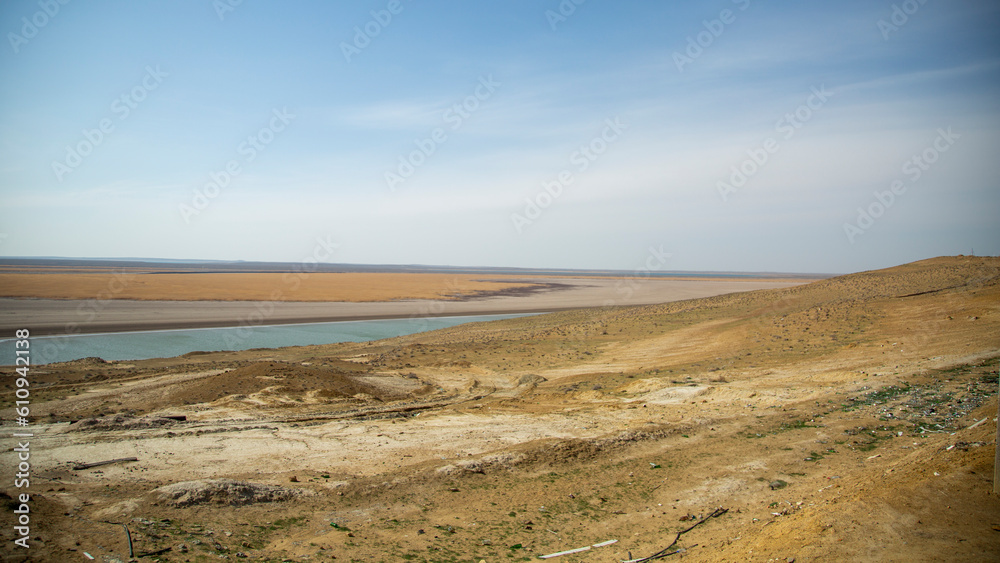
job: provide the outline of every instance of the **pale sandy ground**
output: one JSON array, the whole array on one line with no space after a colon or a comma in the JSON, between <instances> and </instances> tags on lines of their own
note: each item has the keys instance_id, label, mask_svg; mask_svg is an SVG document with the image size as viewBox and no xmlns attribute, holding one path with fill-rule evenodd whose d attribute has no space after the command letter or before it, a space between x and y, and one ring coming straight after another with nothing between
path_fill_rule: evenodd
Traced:
<instances>
[{"instance_id":1,"label":"pale sandy ground","mask_svg":"<svg viewBox=\"0 0 1000 563\"><path fill-rule=\"evenodd\" d=\"M731 511L684 537L680 557L690 561L995 561L1000 553L1000 497L989 494L997 410L996 377L1000 348L1000 273L998 260L943 259L887 271L846 277L797 288L638 309L576 311L451 329L376 342L196 355L180 358L104 364L84 361L38 369L32 455L39 561L74 561L85 551L106 562L128 560L119 522L129 523L139 553L157 552L162 562L231 559L327 561L535 561L539 555L617 538L617 544L555 561L620 561L661 550L697 516L723 506ZM283 391L274 370L245 379L235 392L223 377L266 361L292 368L359 366L357 379L411 394L397 402L357 397L326 401L311 392ZM313 492L293 502L232 506L220 502L175 509L155 494L157 486L218 476ZM187 415L186 422L160 428L73 431L65 420L133 411L142 415ZM71 464L130 456L138 462L74 471ZM400 404L428 407L406 416L372 416ZM275 386L255 393L247 387L274 376ZM872 393L902 387L913 390L880 399ZM424 384L434 387L427 395L412 392Z\"/></svg>"},{"instance_id":2,"label":"pale sandy ground","mask_svg":"<svg viewBox=\"0 0 1000 563\"><path fill-rule=\"evenodd\" d=\"M27 327L37 336L79 331L85 333L215 326L228 326L415 317L557 311L571 308L654 304L742 291L791 287L805 282L754 280L689 280L574 278L530 278L532 282L567 284L571 287L522 295L475 298L461 301L427 300L407 300L384 302L303 302L155 301L116 300L96 301L0 298L0 334Z\"/></svg>"}]
</instances>

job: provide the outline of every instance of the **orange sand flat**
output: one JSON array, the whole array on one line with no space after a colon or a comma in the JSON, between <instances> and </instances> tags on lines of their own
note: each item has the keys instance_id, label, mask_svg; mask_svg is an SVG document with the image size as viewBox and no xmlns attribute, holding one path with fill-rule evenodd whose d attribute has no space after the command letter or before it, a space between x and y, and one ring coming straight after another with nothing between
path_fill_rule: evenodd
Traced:
<instances>
[{"instance_id":1,"label":"orange sand flat","mask_svg":"<svg viewBox=\"0 0 1000 563\"><path fill-rule=\"evenodd\" d=\"M0 297L56 299L109 299L183 301L317 301L366 302L411 299L452 299L479 293L534 285L520 282L480 281L486 276L465 274L381 273L301 273L261 273L151 274L147 273L27 274L0 273ZM510 276L487 276L491 279L503 279Z\"/></svg>"}]
</instances>

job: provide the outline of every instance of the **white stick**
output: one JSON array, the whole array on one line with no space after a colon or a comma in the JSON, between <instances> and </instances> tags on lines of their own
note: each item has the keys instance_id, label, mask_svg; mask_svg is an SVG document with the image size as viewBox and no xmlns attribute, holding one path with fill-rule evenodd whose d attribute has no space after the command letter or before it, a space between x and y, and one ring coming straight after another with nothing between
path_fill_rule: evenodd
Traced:
<instances>
[{"instance_id":1,"label":"white stick","mask_svg":"<svg viewBox=\"0 0 1000 563\"><path fill-rule=\"evenodd\" d=\"M587 546L585 547L579 548L560 552L546 555L540 556L541 559L545 559L571 554L578 553L590 550L592 546Z\"/></svg>"},{"instance_id":2,"label":"white stick","mask_svg":"<svg viewBox=\"0 0 1000 563\"><path fill-rule=\"evenodd\" d=\"M988 419L986 418L983 419L977 422L966 428L967 429L972 429L980 425L986 421Z\"/></svg>"},{"instance_id":3,"label":"white stick","mask_svg":"<svg viewBox=\"0 0 1000 563\"><path fill-rule=\"evenodd\" d=\"M614 539L580 548L540 556L540 559L546 559L571 554L578 553L590 550L592 548L598 548L603 547L617 543L618 539Z\"/></svg>"}]
</instances>

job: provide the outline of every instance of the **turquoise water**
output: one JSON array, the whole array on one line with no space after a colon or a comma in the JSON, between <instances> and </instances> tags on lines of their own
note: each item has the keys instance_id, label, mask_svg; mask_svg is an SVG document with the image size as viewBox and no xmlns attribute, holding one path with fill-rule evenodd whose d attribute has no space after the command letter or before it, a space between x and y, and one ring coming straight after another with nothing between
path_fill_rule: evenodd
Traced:
<instances>
[{"instance_id":1,"label":"turquoise water","mask_svg":"<svg viewBox=\"0 0 1000 563\"><path fill-rule=\"evenodd\" d=\"M176 356L195 351L236 351L257 348L270 348L376 340L455 326L460 324L520 317L526 314L513 314L354 321L244 327L167 330L61 336L31 337L30 342L30 365L69 361L89 357L99 357L106 360L134 360ZM15 363L14 339L0 340L0 365L11 365Z\"/></svg>"}]
</instances>

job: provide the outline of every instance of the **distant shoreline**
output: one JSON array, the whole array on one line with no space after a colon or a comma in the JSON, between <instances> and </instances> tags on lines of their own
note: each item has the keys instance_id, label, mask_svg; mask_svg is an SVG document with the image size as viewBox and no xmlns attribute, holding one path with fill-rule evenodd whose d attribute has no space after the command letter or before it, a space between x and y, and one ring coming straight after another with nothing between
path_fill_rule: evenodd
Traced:
<instances>
[{"instance_id":1,"label":"distant shoreline","mask_svg":"<svg viewBox=\"0 0 1000 563\"><path fill-rule=\"evenodd\" d=\"M769 279L814 280L832 277L841 274L825 273L658 270L653 272L630 270L489 267L440 266L428 265L380 265L323 263L269 262L238 262L199 260L109 259L21 257L0 257L0 273L27 273L60 272L93 273L124 270L135 273L277 273L300 272L305 269L310 273L394 273L449 274L588 278L586 277L615 278L646 275L658 278L681 279Z\"/></svg>"},{"instance_id":2,"label":"distant shoreline","mask_svg":"<svg viewBox=\"0 0 1000 563\"><path fill-rule=\"evenodd\" d=\"M598 307L648 305L762 289L786 288L801 285L806 281L747 280L705 280L593 278L551 278L559 285L539 291L503 291L450 300L414 299L376 302L234 301L79 300L0 298L0 338L26 327L35 336L57 336L61 334L83 334L194 328L214 328L304 323L551 312Z\"/></svg>"},{"instance_id":3,"label":"distant shoreline","mask_svg":"<svg viewBox=\"0 0 1000 563\"><path fill-rule=\"evenodd\" d=\"M558 311L542 311L536 313L524 312L506 314L502 313L496 313L488 315L462 314L421 317L345 319L341 320L277 323L254 325L253 329L260 329L332 324L338 323L392 321L413 321L441 319L446 318L450 319L459 318L481 319L488 317L504 316L510 318L517 318L549 313L553 313ZM156 328L137 330L123 330L100 332L83 332L76 334L66 334L62 333L50 334L32 334L30 338L77 338L119 335L144 335L154 333L183 332L189 331L239 329L239 326L199 326L197 327L163 328ZM0 336L0 343L15 341L16 337L8 338ZM482 322L476 320L468 322Z\"/></svg>"},{"instance_id":4,"label":"distant shoreline","mask_svg":"<svg viewBox=\"0 0 1000 563\"><path fill-rule=\"evenodd\" d=\"M232 329L248 326L256 328L334 323L341 322L411 320L418 321L422 319L489 316L496 315L526 315L552 313L580 308L575 308L540 310L493 311L482 312L429 314L425 316L364 315L323 318L318 317L269 319L261 324L231 324L231 321L184 321L176 323L143 323L136 325L128 325L119 323L103 325L99 324L81 325L79 332L70 334L61 326L54 328L43 325L37 328L29 327L32 337L57 337L92 336L113 334L142 333L210 329ZM2 336L0 342L15 339ZM5 333L11 331L3 329Z\"/></svg>"}]
</instances>

